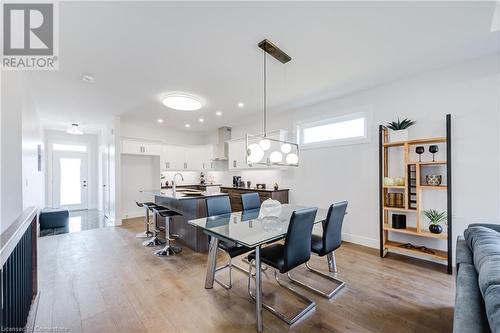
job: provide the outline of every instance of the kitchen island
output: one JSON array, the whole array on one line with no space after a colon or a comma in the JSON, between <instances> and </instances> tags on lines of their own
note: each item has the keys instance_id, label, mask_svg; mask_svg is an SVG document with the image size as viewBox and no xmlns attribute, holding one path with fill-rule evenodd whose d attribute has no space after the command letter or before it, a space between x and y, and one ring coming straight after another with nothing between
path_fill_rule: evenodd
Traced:
<instances>
[{"instance_id":1,"label":"kitchen island","mask_svg":"<svg viewBox=\"0 0 500 333\"><path fill-rule=\"evenodd\" d=\"M152 192L155 198L155 203L182 214L182 215L172 218L170 226L170 233L179 235L178 241L189 248L197 252L208 252L208 239L207 235L203 233L202 229L189 224L187 221L207 216L205 199L208 197L219 196L226 196L229 194L220 192L214 193L202 192L201 195L195 195L183 192L179 187L175 195L171 189L164 189Z\"/></svg>"}]
</instances>

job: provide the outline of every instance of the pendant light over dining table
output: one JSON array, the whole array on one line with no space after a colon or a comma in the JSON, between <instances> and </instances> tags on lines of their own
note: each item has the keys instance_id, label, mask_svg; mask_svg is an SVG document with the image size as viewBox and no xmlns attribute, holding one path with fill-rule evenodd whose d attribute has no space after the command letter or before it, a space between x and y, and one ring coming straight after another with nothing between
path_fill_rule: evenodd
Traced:
<instances>
[{"instance_id":1,"label":"pendant light over dining table","mask_svg":"<svg viewBox=\"0 0 500 333\"><path fill-rule=\"evenodd\" d=\"M259 165L264 165L269 166L273 165L280 166L290 166L299 167L299 148L297 143L288 142L280 138L269 137L267 127L267 55L269 54L283 64L288 63L292 58L267 39L263 39L257 46L263 50L263 67L264 71L263 98L264 105L263 112L263 135L256 135L246 134L246 161L248 166Z\"/></svg>"}]
</instances>

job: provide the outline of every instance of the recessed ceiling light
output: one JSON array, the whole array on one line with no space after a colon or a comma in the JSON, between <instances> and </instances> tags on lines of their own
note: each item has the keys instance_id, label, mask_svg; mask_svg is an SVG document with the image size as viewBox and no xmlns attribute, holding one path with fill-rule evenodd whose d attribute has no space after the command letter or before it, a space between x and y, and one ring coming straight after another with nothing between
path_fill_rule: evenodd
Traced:
<instances>
[{"instance_id":1,"label":"recessed ceiling light","mask_svg":"<svg viewBox=\"0 0 500 333\"><path fill-rule=\"evenodd\" d=\"M177 93L173 94L166 95L162 98L162 102L166 107L177 110L184 111L190 111L199 110L202 106L201 101L196 97L185 94L180 94Z\"/></svg>"},{"instance_id":2,"label":"recessed ceiling light","mask_svg":"<svg viewBox=\"0 0 500 333\"><path fill-rule=\"evenodd\" d=\"M185 124L186 129L187 128L190 128L191 126L191 125L187 123L188 124Z\"/></svg>"},{"instance_id":3,"label":"recessed ceiling light","mask_svg":"<svg viewBox=\"0 0 500 333\"><path fill-rule=\"evenodd\" d=\"M81 76L81 80L86 83L92 83L95 81L95 77L92 74L88 73L83 73Z\"/></svg>"},{"instance_id":4,"label":"recessed ceiling light","mask_svg":"<svg viewBox=\"0 0 500 333\"><path fill-rule=\"evenodd\" d=\"M158 119L157 120L158 123L163 123L164 121L164 120L160 118Z\"/></svg>"},{"instance_id":5,"label":"recessed ceiling light","mask_svg":"<svg viewBox=\"0 0 500 333\"><path fill-rule=\"evenodd\" d=\"M216 116L221 116L222 114L222 112L218 111L214 114L216 114Z\"/></svg>"},{"instance_id":6,"label":"recessed ceiling light","mask_svg":"<svg viewBox=\"0 0 500 333\"><path fill-rule=\"evenodd\" d=\"M239 108L243 108L244 107L244 103L242 102L240 102L237 104Z\"/></svg>"},{"instance_id":7,"label":"recessed ceiling light","mask_svg":"<svg viewBox=\"0 0 500 333\"><path fill-rule=\"evenodd\" d=\"M197 120L201 123L205 122L204 121L204 118L200 118Z\"/></svg>"}]
</instances>

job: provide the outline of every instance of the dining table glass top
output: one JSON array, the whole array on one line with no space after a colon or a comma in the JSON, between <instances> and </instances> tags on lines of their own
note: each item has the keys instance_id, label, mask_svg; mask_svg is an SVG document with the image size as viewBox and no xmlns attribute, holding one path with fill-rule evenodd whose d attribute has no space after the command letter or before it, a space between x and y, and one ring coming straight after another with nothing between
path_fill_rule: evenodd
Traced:
<instances>
[{"instance_id":1,"label":"dining table glass top","mask_svg":"<svg viewBox=\"0 0 500 333\"><path fill-rule=\"evenodd\" d=\"M304 209L308 207L286 204L281 205L281 211L274 216L268 216L260 209L251 210L240 212L235 212L228 214L189 220L189 224L202 228L210 234L221 239L229 240L248 247L255 247L264 243L282 238L286 235L291 215L296 210ZM318 208L314 224L325 221L327 216L327 209Z\"/></svg>"}]
</instances>

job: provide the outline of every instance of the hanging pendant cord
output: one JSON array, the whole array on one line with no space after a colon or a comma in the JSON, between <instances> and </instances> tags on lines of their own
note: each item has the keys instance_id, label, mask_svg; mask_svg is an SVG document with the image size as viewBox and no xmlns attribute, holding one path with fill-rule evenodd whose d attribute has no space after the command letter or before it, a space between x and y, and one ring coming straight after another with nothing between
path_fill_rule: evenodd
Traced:
<instances>
[{"instance_id":1,"label":"hanging pendant cord","mask_svg":"<svg viewBox=\"0 0 500 333\"><path fill-rule=\"evenodd\" d=\"M265 51L263 52L264 58L264 137L268 136L267 135L267 60L266 53Z\"/></svg>"}]
</instances>

